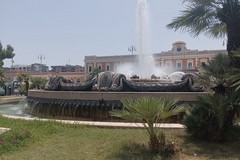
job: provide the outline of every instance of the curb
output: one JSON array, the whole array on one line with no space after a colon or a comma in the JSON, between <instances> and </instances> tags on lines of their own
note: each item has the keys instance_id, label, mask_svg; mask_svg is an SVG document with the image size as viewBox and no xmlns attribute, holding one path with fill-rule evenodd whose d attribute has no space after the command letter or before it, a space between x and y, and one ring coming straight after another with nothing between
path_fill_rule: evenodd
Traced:
<instances>
[{"instance_id":1,"label":"curb","mask_svg":"<svg viewBox=\"0 0 240 160\"><path fill-rule=\"evenodd\" d=\"M52 121L67 124L74 124L85 125L101 127L109 127L126 128L144 128L144 125L141 123L136 123L118 122L111 122L87 121L81 121L65 120L47 119L36 118L24 117L20 117L5 115L1 115L4 117L14 119L30 120L35 121ZM175 123L160 123L154 125L158 128L173 129L184 129L185 127L184 125Z\"/></svg>"}]
</instances>

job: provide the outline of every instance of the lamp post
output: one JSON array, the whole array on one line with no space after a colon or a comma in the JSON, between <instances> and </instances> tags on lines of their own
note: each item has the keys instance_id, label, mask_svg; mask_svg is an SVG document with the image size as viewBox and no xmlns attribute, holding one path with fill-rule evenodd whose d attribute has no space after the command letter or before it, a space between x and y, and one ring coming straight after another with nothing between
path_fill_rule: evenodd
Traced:
<instances>
[{"instance_id":1,"label":"lamp post","mask_svg":"<svg viewBox=\"0 0 240 160\"><path fill-rule=\"evenodd\" d=\"M136 51L136 47L133 45L132 45L128 47L128 51L132 53L132 56L135 51Z\"/></svg>"},{"instance_id":2,"label":"lamp post","mask_svg":"<svg viewBox=\"0 0 240 160\"><path fill-rule=\"evenodd\" d=\"M42 66L42 61L45 60L45 56L43 55L39 55L38 58L40 61L40 69L39 67L40 71L41 73L43 69Z\"/></svg>"}]
</instances>

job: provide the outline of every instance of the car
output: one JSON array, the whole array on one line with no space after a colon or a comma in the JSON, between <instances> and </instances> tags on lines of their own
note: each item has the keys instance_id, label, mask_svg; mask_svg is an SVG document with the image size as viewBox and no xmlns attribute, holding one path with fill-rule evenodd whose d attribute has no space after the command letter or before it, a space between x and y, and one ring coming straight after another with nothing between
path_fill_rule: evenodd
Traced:
<instances>
[{"instance_id":1,"label":"car","mask_svg":"<svg viewBox=\"0 0 240 160\"><path fill-rule=\"evenodd\" d=\"M1 86L0 88L0 96L1 96L5 95L5 91Z\"/></svg>"}]
</instances>

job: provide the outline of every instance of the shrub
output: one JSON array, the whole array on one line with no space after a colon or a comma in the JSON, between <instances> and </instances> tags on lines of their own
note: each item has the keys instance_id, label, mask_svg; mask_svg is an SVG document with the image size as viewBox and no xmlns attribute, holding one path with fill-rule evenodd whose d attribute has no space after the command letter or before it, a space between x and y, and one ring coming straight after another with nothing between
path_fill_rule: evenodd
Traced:
<instances>
[{"instance_id":1,"label":"shrub","mask_svg":"<svg viewBox=\"0 0 240 160\"><path fill-rule=\"evenodd\" d=\"M212 114L211 116L209 110L204 106L198 105L196 105L192 107L189 112L186 112L186 115L184 119L184 124L185 124L187 128L187 132L191 134L194 137L198 139L210 140L213 139L214 133L215 128L213 127L217 125L213 123L217 122L216 121Z\"/></svg>"}]
</instances>

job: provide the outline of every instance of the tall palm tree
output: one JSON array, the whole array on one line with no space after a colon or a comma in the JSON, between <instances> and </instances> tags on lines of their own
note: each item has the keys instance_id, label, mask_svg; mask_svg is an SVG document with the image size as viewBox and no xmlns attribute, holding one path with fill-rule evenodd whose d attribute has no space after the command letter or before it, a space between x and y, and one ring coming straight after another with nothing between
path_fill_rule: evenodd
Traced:
<instances>
[{"instance_id":1,"label":"tall palm tree","mask_svg":"<svg viewBox=\"0 0 240 160\"><path fill-rule=\"evenodd\" d=\"M231 66L240 68L240 58L235 57L232 55L233 51L240 49L240 4L239 0L182 0L187 6L185 10L181 11L181 15L173 19L172 22L167 25L167 28L172 29L184 31L188 32L195 37L202 33L209 37L220 38L227 36L227 50L230 57L231 62Z\"/></svg>"},{"instance_id":2,"label":"tall palm tree","mask_svg":"<svg viewBox=\"0 0 240 160\"><path fill-rule=\"evenodd\" d=\"M147 132L149 136L149 143L150 147L153 151L157 152L163 148L165 143L165 139L163 134L159 134L159 131L157 127L157 122L159 122L159 120L162 120L185 111L186 107L183 106L173 107L176 103L178 99L173 99L169 101L158 98L148 97L144 97L136 100L129 99L127 100L122 100L123 105L125 106L125 110L114 110L110 113L112 116L119 117L126 120L137 123L142 123Z\"/></svg>"}]
</instances>

